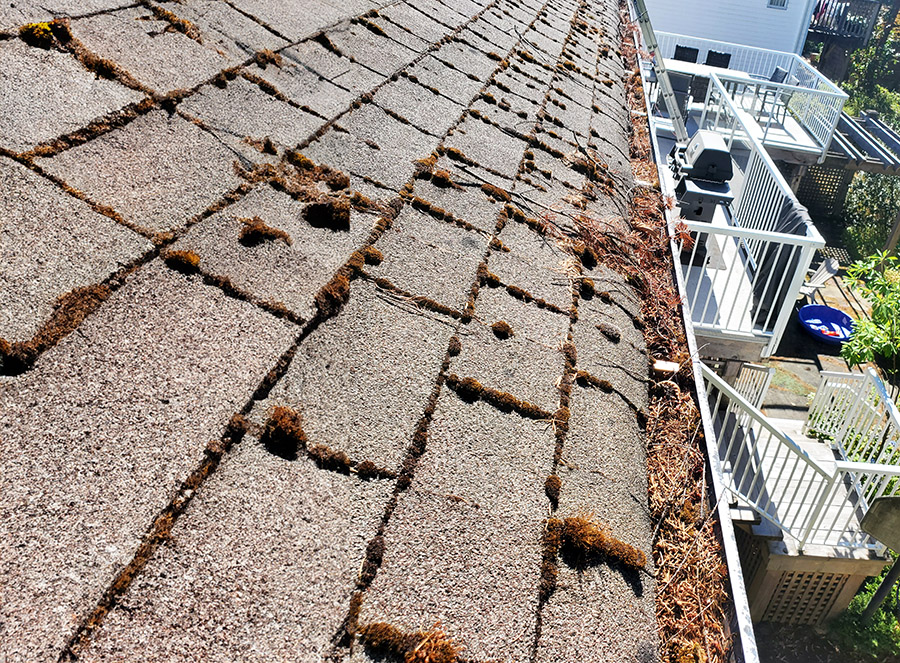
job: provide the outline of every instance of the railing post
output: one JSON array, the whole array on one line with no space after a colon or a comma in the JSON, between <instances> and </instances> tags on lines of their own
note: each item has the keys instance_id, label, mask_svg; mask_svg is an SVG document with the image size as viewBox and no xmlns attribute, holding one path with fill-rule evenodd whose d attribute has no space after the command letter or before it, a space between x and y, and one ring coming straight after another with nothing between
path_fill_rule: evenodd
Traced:
<instances>
[{"instance_id":1,"label":"railing post","mask_svg":"<svg viewBox=\"0 0 900 663\"><path fill-rule=\"evenodd\" d=\"M872 379L870 374L866 373L864 379L859 382L859 390L856 394L856 399L845 416L840 429L835 435L835 443L841 449L845 449L845 436L848 434L851 424L855 419L859 410L863 405L865 401L865 395L870 388Z\"/></svg>"},{"instance_id":2,"label":"railing post","mask_svg":"<svg viewBox=\"0 0 900 663\"><path fill-rule=\"evenodd\" d=\"M810 517L808 524L802 536L799 540L799 551L802 552L809 541L811 535L817 522L822 517L822 511L829 500L834 488L835 483L840 474L836 469L829 478L814 510Z\"/></svg>"}]
</instances>

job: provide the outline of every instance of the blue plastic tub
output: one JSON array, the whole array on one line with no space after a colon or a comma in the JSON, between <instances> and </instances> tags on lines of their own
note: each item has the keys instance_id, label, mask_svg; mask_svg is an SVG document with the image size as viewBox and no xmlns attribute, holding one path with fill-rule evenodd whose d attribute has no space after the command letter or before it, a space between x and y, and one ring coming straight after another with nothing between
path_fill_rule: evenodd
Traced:
<instances>
[{"instance_id":1,"label":"blue plastic tub","mask_svg":"<svg viewBox=\"0 0 900 663\"><path fill-rule=\"evenodd\" d=\"M845 313L837 309L827 306L815 304L803 306L798 312L798 317L805 331L815 338L829 344L839 345L848 339L852 332L852 319Z\"/></svg>"}]
</instances>

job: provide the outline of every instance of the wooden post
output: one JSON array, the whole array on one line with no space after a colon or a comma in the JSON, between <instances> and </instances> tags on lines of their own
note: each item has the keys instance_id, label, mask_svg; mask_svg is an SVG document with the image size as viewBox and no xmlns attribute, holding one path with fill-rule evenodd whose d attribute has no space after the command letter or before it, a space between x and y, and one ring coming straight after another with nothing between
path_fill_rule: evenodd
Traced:
<instances>
[{"instance_id":1,"label":"wooden post","mask_svg":"<svg viewBox=\"0 0 900 663\"><path fill-rule=\"evenodd\" d=\"M900 212L898 212L893 224L891 232L884 248L884 252L888 254L893 254L900 239Z\"/></svg>"},{"instance_id":2,"label":"wooden post","mask_svg":"<svg viewBox=\"0 0 900 663\"><path fill-rule=\"evenodd\" d=\"M890 592L894 585L900 577L900 558L898 558L892 566L890 571L879 586L875 593L870 600L861 617L862 623L869 623Z\"/></svg>"}]
</instances>

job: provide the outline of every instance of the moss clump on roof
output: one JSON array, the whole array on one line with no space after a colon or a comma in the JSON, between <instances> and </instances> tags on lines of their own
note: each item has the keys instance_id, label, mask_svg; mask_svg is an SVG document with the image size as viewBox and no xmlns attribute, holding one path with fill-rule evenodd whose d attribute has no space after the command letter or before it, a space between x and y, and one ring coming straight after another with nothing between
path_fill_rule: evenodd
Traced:
<instances>
[{"instance_id":1,"label":"moss clump on roof","mask_svg":"<svg viewBox=\"0 0 900 663\"><path fill-rule=\"evenodd\" d=\"M47 49L51 48L55 42L54 36L49 22L39 22L24 25L20 27L18 33L20 38L30 46Z\"/></svg>"},{"instance_id":2,"label":"moss clump on roof","mask_svg":"<svg viewBox=\"0 0 900 663\"><path fill-rule=\"evenodd\" d=\"M570 412L569 408L565 406L560 406L554 414L553 419L553 423L558 438L568 432L569 426Z\"/></svg>"},{"instance_id":3,"label":"moss clump on roof","mask_svg":"<svg viewBox=\"0 0 900 663\"><path fill-rule=\"evenodd\" d=\"M361 627L358 631L359 638L367 649L377 656L399 659L406 663L453 663L459 660L460 649L437 625L430 631L405 632L387 623L377 622Z\"/></svg>"},{"instance_id":4,"label":"moss clump on roof","mask_svg":"<svg viewBox=\"0 0 900 663\"><path fill-rule=\"evenodd\" d=\"M610 559L632 569L643 569L646 565L646 555L640 550L613 537L606 528L597 523L589 514L562 519L562 543L561 552L572 562L578 565L589 564L600 558Z\"/></svg>"},{"instance_id":5,"label":"moss clump on roof","mask_svg":"<svg viewBox=\"0 0 900 663\"><path fill-rule=\"evenodd\" d=\"M338 56L342 56L343 55L341 51L329 38L324 32L320 32L312 39L314 41L327 50Z\"/></svg>"},{"instance_id":6,"label":"moss clump on roof","mask_svg":"<svg viewBox=\"0 0 900 663\"><path fill-rule=\"evenodd\" d=\"M614 343L620 342L621 336L619 329L607 323L600 323L595 326L607 339Z\"/></svg>"},{"instance_id":7,"label":"moss clump on roof","mask_svg":"<svg viewBox=\"0 0 900 663\"><path fill-rule=\"evenodd\" d=\"M325 228L335 231L350 231L351 206L349 200L343 197L319 202L310 203L304 210L304 217L311 226L318 228Z\"/></svg>"},{"instance_id":8,"label":"moss clump on roof","mask_svg":"<svg viewBox=\"0 0 900 663\"><path fill-rule=\"evenodd\" d=\"M608 381L597 377L584 370L578 370L576 373L576 380L581 387L593 387L609 393L613 391L613 385Z\"/></svg>"},{"instance_id":9,"label":"moss clump on roof","mask_svg":"<svg viewBox=\"0 0 900 663\"><path fill-rule=\"evenodd\" d=\"M550 474L545 481L545 492L553 507L553 508L557 508L561 489L561 480L559 476L554 474Z\"/></svg>"},{"instance_id":10,"label":"moss clump on roof","mask_svg":"<svg viewBox=\"0 0 900 663\"><path fill-rule=\"evenodd\" d=\"M311 459L322 469L344 474L349 474L352 463L350 459L344 452L333 449L325 445L316 445L309 446L306 450L307 455Z\"/></svg>"},{"instance_id":11,"label":"moss clump on roof","mask_svg":"<svg viewBox=\"0 0 900 663\"><path fill-rule=\"evenodd\" d=\"M86 51L79 54L79 59L85 67L99 77L111 80L116 79L119 74L119 70L116 64L109 60L100 57L92 53Z\"/></svg>"},{"instance_id":12,"label":"moss clump on roof","mask_svg":"<svg viewBox=\"0 0 900 663\"><path fill-rule=\"evenodd\" d=\"M482 184L481 189L486 195L499 202L509 202L511 198L510 194L505 190L492 184L486 182Z\"/></svg>"},{"instance_id":13,"label":"moss clump on roof","mask_svg":"<svg viewBox=\"0 0 900 663\"><path fill-rule=\"evenodd\" d=\"M273 65L277 67L281 67L283 62L280 54L268 49L261 49L255 55L255 61L260 67L264 69L269 65Z\"/></svg>"},{"instance_id":14,"label":"moss clump on roof","mask_svg":"<svg viewBox=\"0 0 900 663\"><path fill-rule=\"evenodd\" d=\"M350 286L349 277L345 270L342 269L326 284L315 294L314 301L316 306L321 316L330 317L337 314L349 299L350 295Z\"/></svg>"},{"instance_id":15,"label":"moss clump on roof","mask_svg":"<svg viewBox=\"0 0 900 663\"><path fill-rule=\"evenodd\" d=\"M502 340L507 339L515 335L512 328L506 321L500 320L495 322L491 325L491 329L496 337Z\"/></svg>"},{"instance_id":16,"label":"moss clump on roof","mask_svg":"<svg viewBox=\"0 0 900 663\"><path fill-rule=\"evenodd\" d=\"M199 255L195 252L190 250L168 250L162 256L164 261L169 267L185 274L194 274L198 272L201 260Z\"/></svg>"},{"instance_id":17,"label":"moss clump on roof","mask_svg":"<svg viewBox=\"0 0 900 663\"><path fill-rule=\"evenodd\" d=\"M290 408L282 406L274 406L270 411L260 440L269 452L287 460L296 460L299 450L304 450L307 445L307 438L303 428L303 419L300 413Z\"/></svg>"},{"instance_id":18,"label":"moss clump on roof","mask_svg":"<svg viewBox=\"0 0 900 663\"><path fill-rule=\"evenodd\" d=\"M112 289L103 283L89 286L78 287L58 297L54 304L54 310L50 317L29 341L11 343L0 337L0 374L17 374L27 369L35 360L40 353L53 346L74 329L91 313L110 297Z\"/></svg>"},{"instance_id":19,"label":"moss clump on roof","mask_svg":"<svg viewBox=\"0 0 900 663\"><path fill-rule=\"evenodd\" d=\"M558 573L558 555L562 542L562 533L563 529L562 522L555 518L550 518L545 522L542 537L542 554L539 589L539 601L542 606L550 597L556 588Z\"/></svg>"},{"instance_id":20,"label":"moss clump on roof","mask_svg":"<svg viewBox=\"0 0 900 663\"><path fill-rule=\"evenodd\" d=\"M364 258L364 263L371 265L380 265L384 258L382 251L373 246L366 246L360 251Z\"/></svg>"},{"instance_id":21,"label":"moss clump on roof","mask_svg":"<svg viewBox=\"0 0 900 663\"><path fill-rule=\"evenodd\" d=\"M242 226L239 233L239 241L246 246L255 246L260 244L265 241L275 241L280 240L289 246L293 243L289 234L283 230L272 227L268 225L258 216L253 216L255 217L240 219Z\"/></svg>"},{"instance_id":22,"label":"moss clump on roof","mask_svg":"<svg viewBox=\"0 0 900 663\"><path fill-rule=\"evenodd\" d=\"M431 180L434 185L443 188L449 188L462 189L462 187L453 180L451 174L445 170L439 169L432 172L431 176Z\"/></svg>"},{"instance_id":23,"label":"moss clump on roof","mask_svg":"<svg viewBox=\"0 0 900 663\"><path fill-rule=\"evenodd\" d=\"M301 170L314 170L316 167L314 162L301 153L292 150L285 153L285 155L289 163Z\"/></svg>"},{"instance_id":24,"label":"moss clump on roof","mask_svg":"<svg viewBox=\"0 0 900 663\"><path fill-rule=\"evenodd\" d=\"M369 460L363 460L356 467L357 476L362 479L371 479L378 478L380 472L375 463Z\"/></svg>"},{"instance_id":25,"label":"moss clump on roof","mask_svg":"<svg viewBox=\"0 0 900 663\"><path fill-rule=\"evenodd\" d=\"M593 298L596 292L596 287L594 281L588 277L584 277L580 280L579 287L579 293L582 299L589 300Z\"/></svg>"},{"instance_id":26,"label":"moss clump on roof","mask_svg":"<svg viewBox=\"0 0 900 663\"><path fill-rule=\"evenodd\" d=\"M358 586L362 588L368 587L374 578L382 562L385 549L385 542L384 537L380 535L376 535L367 545L365 557L358 582Z\"/></svg>"},{"instance_id":27,"label":"moss clump on roof","mask_svg":"<svg viewBox=\"0 0 900 663\"><path fill-rule=\"evenodd\" d=\"M489 241L489 246L492 250L504 252L508 253L511 251L510 248L503 244L503 242L496 237L494 237Z\"/></svg>"},{"instance_id":28,"label":"moss clump on roof","mask_svg":"<svg viewBox=\"0 0 900 663\"><path fill-rule=\"evenodd\" d=\"M515 411L522 416L534 419L552 421L553 416L535 404L519 399L511 394L484 386L472 377L460 378L455 374L449 374L446 379L447 385L452 389L465 401L474 402L480 399L504 412L510 412Z\"/></svg>"},{"instance_id":29,"label":"moss clump on roof","mask_svg":"<svg viewBox=\"0 0 900 663\"><path fill-rule=\"evenodd\" d=\"M342 172L338 171L333 171L327 175L325 181L329 188L335 191L346 189L350 186L350 180L349 176Z\"/></svg>"},{"instance_id":30,"label":"moss clump on roof","mask_svg":"<svg viewBox=\"0 0 900 663\"><path fill-rule=\"evenodd\" d=\"M470 161L466 156L460 149L451 147L443 150L447 157L454 160L466 163Z\"/></svg>"},{"instance_id":31,"label":"moss clump on roof","mask_svg":"<svg viewBox=\"0 0 900 663\"><path fill-rule=\"evenodd\" d=\"M371 21L364 19L359 19L359 23L361 24L374 34L379 35L377 36L387 37L387 35L383 28L377 24Z\"/></svg>"},{"instance_id":32,"label":"moss clump on roof","mask_svg":"<svg viewBox=\"0 0 900 663\"><path fill-rule=\"evenodd\" d=\"M181 18L172 12L155 5L150 5L151 11L158 20L166 21L176 30L182 33L189 38L202 44L201 34L198 27L191 22Z\"/></svg>"},{"instance_id":33,"label":"moss clump on roof","mask_svg":"<svg viewBox=\"0 0 900 663\"><path fill-rule=\"evenodd\" d=\"M498 276L489 270L486 263L482 262L477 269L477 274L480 284L487 285L491 287L498 287L502 286L502 282Z\"/></svg>"},{"instance_id":34,"label":"moss clump on roof","mask_svg":"<svg viewBox=\"0 0 900 663\"><path fill-rule=\"evenodd\" d=\"M562 346L562 351L569 369L574 369L574 367L577 363L577 350L575 346L571 341L567 341Z\"/></svg>"},{"instance_id":35,"label":"moss clump on roof","mask_svg":"<svg viewBox=\"0 0 900 663\"><path fill-rule=\"evenodd\" d=\"M462 349L461 342L458 336L455 335L451 337L448 346L448 353L451 357L460 355Z\"/></svg>"}]
</instances>

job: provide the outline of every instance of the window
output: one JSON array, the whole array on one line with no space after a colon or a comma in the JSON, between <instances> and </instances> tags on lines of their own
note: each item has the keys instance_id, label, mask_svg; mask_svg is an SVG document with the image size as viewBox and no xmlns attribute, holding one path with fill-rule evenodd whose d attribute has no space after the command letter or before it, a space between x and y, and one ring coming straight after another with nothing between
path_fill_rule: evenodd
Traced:
<instances>
[{"instance_id":1,"label":"window","mask_svg":"<svg viewBox=\"0 0 900 663\"><path fill-rule=\"evenodd\" d=\"M769 8L786 9L787 7L788 0L767 0L767 7Z\"/></svg>"}]
</instances>

